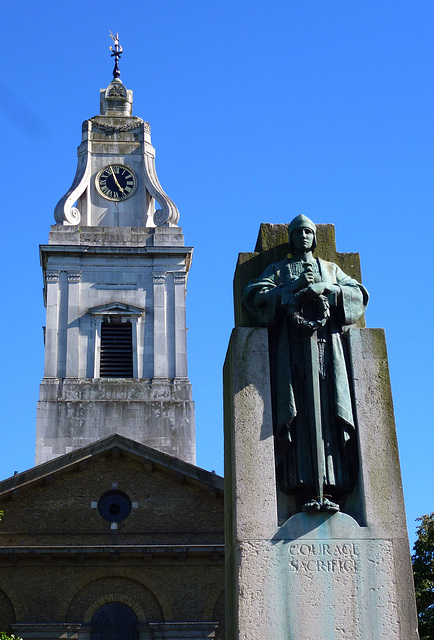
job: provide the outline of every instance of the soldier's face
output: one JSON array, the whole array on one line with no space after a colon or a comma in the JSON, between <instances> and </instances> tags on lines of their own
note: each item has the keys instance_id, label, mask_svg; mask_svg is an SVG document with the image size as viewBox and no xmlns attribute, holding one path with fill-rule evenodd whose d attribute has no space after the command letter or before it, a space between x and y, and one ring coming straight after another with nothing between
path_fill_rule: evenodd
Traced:
<instances>
[{"instance_id":1,"label":"soldier's face","mask_svg":"<svg viewBox=\"0 0 434 640\"><path fill-rule=\"evenodd\" d=\"M293 249L298 252L304 252L312 250L314 239L314 234L313 230L307 227L301 227L294 230L291 234L291 244Z\"/></svg>"}]
</instances>

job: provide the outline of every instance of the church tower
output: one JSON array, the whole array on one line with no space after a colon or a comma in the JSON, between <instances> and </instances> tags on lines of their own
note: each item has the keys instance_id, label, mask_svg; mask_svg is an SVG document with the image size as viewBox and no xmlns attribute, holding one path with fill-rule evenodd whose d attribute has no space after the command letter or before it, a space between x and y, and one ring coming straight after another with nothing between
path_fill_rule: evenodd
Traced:
<instances>
[{"instance_id":1,"label":"church tower","mask_svg":"<svg viewBox=\"0 0 434 640\"><path fill-rule=\"evenodd\" d=\"M187 371L185 307L186 283L193 249L185 246L177 209L157 179L149 124L132 115L132 94L120 80L117 62L121 49L115 36L113 81L101 93L101 113L84 122L76 176L68 193L58 203L48 243L40 248L47 315L45 333L45 366L37 412L36 466L0 481L0 630L26 640L95 640L115 638L126 640L171 639L224 640L224 550L223 477L195 466L194 408Z\"/></svg>"},{"instance_id":2,"label":"church tower","mask_svg":"<svg viewBox=\"0 0 434 640\"><path fill-rule=\"evenodd\" d=\"M133 93L121 82L117 62L121 49L115 39L113 81L100 92L100 114L84 121L76 175L70 188L57 205L48 243L40 248L44 285L44 299L47 312L45 332L45 366L37 412L36 464L42 463L116 433L191 463L195 464L195 438L194 407L187 370L185 302L187 278L193 249L185 246L177 208L161 187L155 170L155 150L151 143L150 125L132 114Z\"/></svg>"}]
</instances>

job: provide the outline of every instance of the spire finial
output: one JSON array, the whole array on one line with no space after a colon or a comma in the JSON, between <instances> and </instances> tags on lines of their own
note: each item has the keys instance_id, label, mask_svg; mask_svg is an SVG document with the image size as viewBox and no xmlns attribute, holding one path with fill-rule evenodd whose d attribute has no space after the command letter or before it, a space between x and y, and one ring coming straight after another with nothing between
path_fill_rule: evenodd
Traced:
<instances>
[{"instance_id":1,"label":"spire finial","mask_svg":"<svg viewBox=\"0 0 434 640\"><path fill-rule=\"evenodd\" d=\"M123 52L123 50L119 42L118 32L114 35L110 30L110 36L114 43L114 48L110 45L110 49L112 52L111 57L115 57L115 64L112 77L116 79L120 77L120 71L118 66L118 62Z\"/></svg>"}]
</instances>

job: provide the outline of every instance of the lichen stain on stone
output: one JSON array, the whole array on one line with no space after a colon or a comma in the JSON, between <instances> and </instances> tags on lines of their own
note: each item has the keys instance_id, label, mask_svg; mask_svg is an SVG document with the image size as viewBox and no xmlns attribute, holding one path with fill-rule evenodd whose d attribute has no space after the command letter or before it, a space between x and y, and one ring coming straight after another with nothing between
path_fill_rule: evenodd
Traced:
<instances>
[{"instance_id":1,"label":"lichen stain on stone","mask_svg":"<svg viewBox=\"0 0 434 640\"><path fill-rule=\"evenodd\" d=\"M249 261L258 255L258 252L242 252L240 253L239 253L237 266L240 266Z\"/></svg>"},{"instance_id":2,"label":"lichen stain on stone","mask_svg":"<svg viewBox=\"0 0 434 640\"><path fill-rule=\"evenodd\" d=\"M255 251L260 252L266 251L280 245L287 245L289 240L288 233L289 223L283 224L261 223L259 231Z\"/></svg>"},{"instance_id":3,"label":"lichen stain on stone","mask_svg":"<svg viewBox=\"0 0 434 640\"><path fill-rule=\"evenodd\" d=\"M382 329L370 329L361 333L362 343L362 352L365 357L381 360L387 359L387 351L384 330Z\"/></svg>"}]
</instances>

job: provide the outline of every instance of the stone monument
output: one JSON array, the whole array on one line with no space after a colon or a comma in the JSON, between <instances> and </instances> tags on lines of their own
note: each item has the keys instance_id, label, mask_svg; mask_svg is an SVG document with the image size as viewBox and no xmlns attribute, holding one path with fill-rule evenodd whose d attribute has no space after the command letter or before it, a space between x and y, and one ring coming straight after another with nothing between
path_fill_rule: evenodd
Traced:
<instances>
[{"instance_id":1,"label":"stone monument","mask_svg":"<svg viewBox=\"0 0 434 640\"><path fill-rule=\"evenodd\" d=\"M417 640L417 621L384 331L365 328L364 313L369 296L361 281L359 255L336 253L333 225L316 225L305 216L298 216L288 225L261 225L255 253L240 254L234 279L235 323L224 368L225 434L226 575L228 639L235 640L366 640Z\"/></svg>"}]
</instances>

